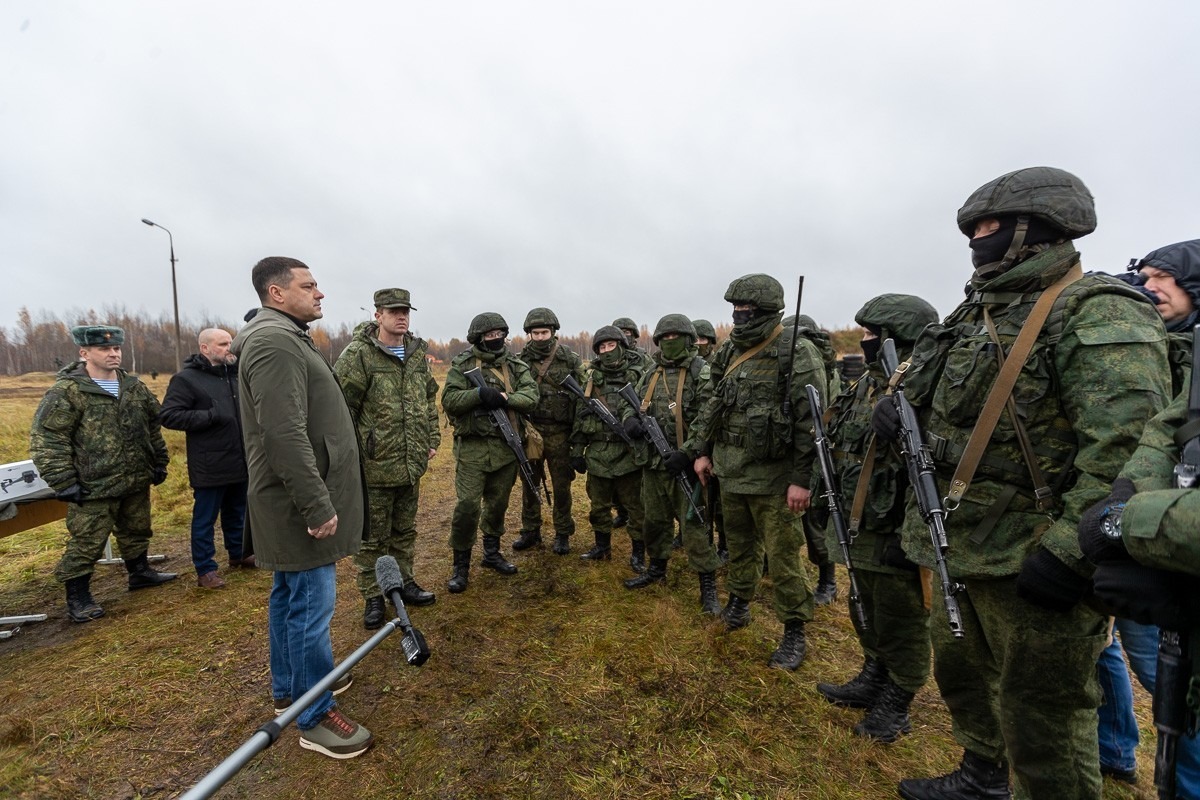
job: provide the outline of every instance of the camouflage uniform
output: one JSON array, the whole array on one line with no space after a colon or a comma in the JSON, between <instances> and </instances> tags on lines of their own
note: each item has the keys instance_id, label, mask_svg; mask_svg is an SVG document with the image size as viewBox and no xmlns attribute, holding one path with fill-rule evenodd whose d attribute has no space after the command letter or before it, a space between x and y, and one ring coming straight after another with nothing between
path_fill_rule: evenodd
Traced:
<instances>
[{"instance_id":1,"label":"camouflage uniform","mask_svg":"<svg viewBox=\"0 0 1200 800\"><path fill-rule=\"evenodd\" d=\"M937 788L970 778L991 787L1006 785L1009 760L1015 773L1017 798L1100 798L1096 709L1100 696L1094 666L1106 639L1105 619L1078 602L1086 590L1091 567L1082 559L1075 532L1081 512L1108 493L1108 486L1130 454L1146 421L1160 409L1169 390L1165 331L1155 310L1126 285L1102 275L1080 277L1060 294L1021 371L1011 396L1037 462L1035 470L1026 462L1009 412L1002 413L967 492L956 507L948 503L948 572L966 587L958 596L966 634L960 640L950 637L943 603L934 602L931 626L937 684L952 716L954 736L967 750L959 771L941 778L901 782L902 797L935 797ZM1003 257L993 262L986 235L971 239L977 265L966 300L940 325L928 326L916 344L905 392L927 419L925 434L944 486L950 480L998 373L997 348L988 332L991 325L1007 353L1043 291L1080 264L1071 240L1095 229L1092 196L1075 176L1052 168L1032 168L1008 174L978 189L959 212L959 228L970 237L980 220L999 219ZM911 559L928 567L935 564L927 529L914 509L909 511L902 532L904 548ZM1033 489L1038 472L1052 494L1039 510Z\"/></svg>"},{"instance_id":2,"label":"camouflage uniform","mask_svg":"<svg viewBox=\"0 0 1200 800\"><path fill-rule=\"evenodd\" d=\"M152 535L149 488L156 469L165 472L169 458L158 420L160 405L150 389L137 378L118 369L119 397L114 397L92 381L81 361L63 368L35 412L29 447L36 468L53 490L60 491L78 483L88 494L81 504L68 504L66 524L70 537L54 575L60 582L91 575L111 533L115 536L122 557L129 563L145 556Z\"/></svg>"},{"instance_id":3,"label":"camouflage uniform","mask_svg":"<svg viewBox=\"0 0 1200 800\"><path fill-rule=\"evenodd\" d=\"M420 492L420 480L429 465L429 451L439 449L441 438L436 400L438 387L428 365L426 341L407 332L404 337L405 355L403 361L378 340L379 323L365 322L356 327L352 340L335 363L335 371L357 430L363 455L370 516L370 534L354 558L358 571L358 587L365 600L381 596L375 578L375 563L380 556L390 555L396 558L406 588L413 587L413 565L417 532L415 522Z\"/></svg>"},{"instance_id":4,"label":"camouflage uniform","mask_svg":"<svg viewBox=\"0 0 1200 800\"><path fill-rule=\"evenodd\" d=\"M639 337L637 333L640 329L636 322L626 316L613 320L612 325L626 333L628 350L632 358L637 360L641 369L646 372L654 368L653 358L639 345ZM629 330L634 332L632 336L627 333Z\"/></svg>"}]
</instances>

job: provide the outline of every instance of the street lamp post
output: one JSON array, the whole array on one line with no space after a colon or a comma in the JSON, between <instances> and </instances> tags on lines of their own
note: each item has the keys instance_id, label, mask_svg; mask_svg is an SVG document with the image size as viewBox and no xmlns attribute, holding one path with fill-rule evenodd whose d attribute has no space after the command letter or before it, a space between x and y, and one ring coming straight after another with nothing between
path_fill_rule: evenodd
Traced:
<instances>
[{"instance_id":1,"label":"street lamp post","mask_svg":"<svg viewBox=\"0 0 1200 800\"><path fill-rule=\"evenodd\" d=\"M174 318L176 373L180 372L182 368L181 353L181 339L178 304L176 273L176 259L173 247L173 236L170 230L146 218L142 218L142 222L148 226L157 227L167 232L169 237L171 272Z\"/></svg>"}]
</instances>

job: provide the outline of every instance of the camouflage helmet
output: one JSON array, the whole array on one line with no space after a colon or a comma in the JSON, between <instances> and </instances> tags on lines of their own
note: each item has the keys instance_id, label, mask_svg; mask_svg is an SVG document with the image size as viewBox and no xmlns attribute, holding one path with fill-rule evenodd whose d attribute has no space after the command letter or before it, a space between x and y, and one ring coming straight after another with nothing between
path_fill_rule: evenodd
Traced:
<instances>
[{"instance_id":1,"label":"camouflage helmet","mask_svg":"<svg viewBox=\"0 0 1200 800\"><path fill-rule=\"evenodd\" d=\"M543 307L538 307L529 311L524 321L523 330L527 333L533 329L538 328L548 328L554 331L558 331L560 327L559 319L551 309Z\"/></svg>"},{"instance_id":2,"label":"camouflage helmet","mask_svg":"<svg viewBox=\"0 0 1200 800\"><path fill-rule=\"evenodd\" d=\"M497 312L485 312L475 316L472 320L468 329L467 340L472 345L479 344L484 334L490 331L499 329L504 331L506 337L509 332L508 326L502 315Z\"/></svg>"},{"instance_id":3,"label":"camouflage helmet","mask_svg":"<svg viewBox=\"0 0 1200 800\"><path fill-rule=\"evenodd\" d=\"M868 301L856 314L855 320L860 326L881 329L880 338L891 338L904 343L913 343L926 326L939 320L939 316L935 308L920 297L904 294L882 294Z\"/></svg>"},{"instance_id":4,"label":"camouflage helmet","mask_svg":"<svg viewBox=\"0 0 1200 800\"><path fill-rule=\"evenodd\" d=\"M620 346L624 347L628 345L625 335L621 329L612 325L606 325L598 329L593 336L592 341L592 349L594 353L599 354L599 345L607 341L616 341Z\"/></svg>"},{"instance_id":5,"label":"camouflage helmet","mask_svg":"<svg viewBox=\"0 0 1200 800\"><path fill-rule=\"evenodd\" d=\"M689 337L694 344L696 337L696 331L690 319L686 315L674 313L666 315L660 319L652 335L653 342L657 344L666 333L677 333Z\"/></svg>"},{"instance_id":6,"label":"camouflage helmet","mask_svg":"<svg viewBox=\"0 0 1200 800\"><path fill-rule=\"evenodd\" d=\"M622 330L630 330L639 331L640 329L637 323L629 317L621 317L614 320L611 324L616 327Z\"/></svg>"},{"instance_id":7,"label":"camouflage helmet","mask_svg":"<svg viewBox=\"0 0 1200 800\"><path fill-rule=\"evenodd\" d=\"M969 238L973 237L977 221L984 219L1027 215L1040 218L1062 232L1071 240L1093 232L1097 223L1093 196L1078 177L1064 170L1048 167L1033 167L1010 172L985 184L973 192L957 213L958 228Z\"/></svg>"},{"instance_id":8,"label":"camouflage helmet","mask_svg":"<svg viewBox=\"0 0 1200 800\"><path fill-rule=\"evenodd\" d=\"M751 304L764 311L777 313L785 308L784 291L782 285L771 276L759 273L746 275L733 280L724 295L725 301L736 304Z\"/></svg>"},{"instance_id":9,"label":"camouflage helmet","mask_svg":"<svg viewBox=\"0 0 1200 800\"><path fill-rule=\"evenodd\" d=\"M694 319L692 323L698 337L705 337L711 344L717 340L715 329L712 323L705 319Z\"/></svg>"}]
</instances>

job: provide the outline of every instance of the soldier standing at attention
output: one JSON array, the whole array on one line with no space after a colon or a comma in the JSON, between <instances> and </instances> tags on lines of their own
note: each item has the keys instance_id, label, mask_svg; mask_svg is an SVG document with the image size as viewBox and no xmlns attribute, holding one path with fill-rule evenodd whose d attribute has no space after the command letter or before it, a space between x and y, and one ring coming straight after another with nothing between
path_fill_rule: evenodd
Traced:
<instances>
[{"instance_id":1,"label":"soldier standing at attention","mask_svg":"<svg viewBox=\"0 0 1200 800\"><path fill-rule=\"evenodd\" d=\"M532 411L538 402L538 389L527 365L506 351L505 342L509 329L503 317L496 312L486 312L473 317L466 339L473 346L452 359L441 401L454 430L455 482L457 501L453 514L449 544L453 552L453 574L447 585L450 592L459 593L467 589L471 554L478 530L482 528L484 557L480 564L504 575L516 574L517 568L500 553L500 539L504 532L504 517L518 470L517 457L507 445L488 412L503 408L516 432L522 431L522 415ZM478 389L464 374L474 368L479 368L486 384Z\"/></svg>"},{"instance_id":2,"label":"soldier standing at attention","mask_svg":"<svg viewBox=\"0 0 1200 800\"><path fill-rule=\"evenodd\" d=\"M764 553L768 556L773 585L775 614L784 627L783 639L770 658L769 665L794 671L803 660L806 648L804 626L813 615L813 598L798 557L805 538L791 515L803 513L809 506L809 486L815 455L805 385L812 384L824 395L827 389L823 359L812 342L802 337L792 343L791 330L783 327L784 291L779 282L766 274L750 274L732 281L723 298L733 305L733 331L718 350L711 367L712 396L700 410L685 450L697 455L693 469L704 480L713 473L719 478L730 557L727 581L730 596L721 616L728 631L744 627L750 622L750 602L761 579ZM790 382L790 402L784 404Z\"/></svg>"},{"instance_id":3,"label":"soldier standing at attention","mask_svg":"<svg viewBox=\"0 0 1200 800\"><path fill-rule=\"evenodd\" d=\"M69 537L64 554L55 571L55 577L65 584L68 617L81 624L104 615L90 593L90 577L111 533L115 536L128 573L129 590L155 586L178 577L173 573L160 573L150 568L146 554L152 534L149 486L166 480L169 458L159 423L160 404L146 385L120 368L124 335L122 328L102 326L77 326L71 333L81 360L63 368L36 410L30 436L31 457L39 473L59 499L69 503L66 521Z\"/></svg>"},{"instance_id":4,"label":"soldier standing at attention","mask_svg":"<svg viewBox=\"0 0 1200 800\"><path fill-rule=\"evenodd\" d=\"M1096 223L1093 197L1078 177L1059 169L1038 167L1009 172L974 191L957 214L958 228L968 237L974 266L966 298L941 324L928 326L916 342L903 388L926 422L924 436L946 491L947 569L966 589L957 593L963 637L952 637L944 602L933 602L930 624L937 685L952 717L954 736L965 750L960 767L944 777L901 780L898 793L908 800L955 798L1007 798L1010 763L1020 797L1035 800L1097 800L1101 797L1096 709L1100 694L1094 665L1106 639L1106 619L1082 603L1092 570L1080 552L1075 531L1084 510L1108 494L1108 488L1132 453L1146 421L1161 409L1170 391L1166 333L1156 311L1132 288L1104 275L1084 275L1072 240L1092 232ZM906 555L921 565L936 565L928 529L915 509L907 513L901 534ZM898 423L894 402L877 403L871 423L878 437L894 440Z\"/></svg>"},{"instance_id":5,"label":"soldier standing at attention","mask_svg":"<svg viewBox=\"0 0 1200 800\"><path fill-rule=\"evenodd\" d=\"M428 365L426 342L409 331L412 309L409 290L392 287L374 292L375 321L360 324L334 367L363 448L371 531L354 560L358 570L358 587L365 600L363 623L368 631L383 626L386 605L375 579L376 559L387 554L395 558L404 581L401 593L405 605L420 606L435 603L435 595L423 589L414 579L414 557L417 534L415 522L420 492L420 480L441 443L436 398L438 387Z\"/></svg>"},{"instance_id":6,"label":"soldier standing at attention","mask_svg":"<svg viewBox=\"0 0 1200 800\"><path fill-rule=\"evenodd\" d=\"M575 397L560 387L567 374L581 381L582 361L577 354L558 340L559 320L551 309L540 307L528 312L523 328L529 338L519 357L529 368L539 389L539 401L528 418L543 436L543 458L532 462L534 471L547 471L553 492L554 554L563 555L569 553L569 539L575 529L572 513L571 485L575 474L570 465L570 446L568 441L575 414ZM528 487L522 486L522 525L519 538L512 543L513 550L518 551L539 545L541 541L542 510L541 505Z\"/></svg>"}]
</instances>

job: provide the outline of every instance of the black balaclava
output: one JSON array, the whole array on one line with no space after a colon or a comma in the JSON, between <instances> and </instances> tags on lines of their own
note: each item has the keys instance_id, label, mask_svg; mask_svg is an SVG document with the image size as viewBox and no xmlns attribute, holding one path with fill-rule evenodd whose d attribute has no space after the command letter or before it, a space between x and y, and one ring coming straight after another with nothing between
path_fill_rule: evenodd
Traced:
<instances>
[{"instance_id":1,"label":"black balaclava","mask_svg":"<svg viewBox=\"0 0 1200 800\"><path fill-rule=\"evenodd\" d=\"M497 353L504 349L505 342L504 338L498 338L496 339L481 339L480 344L482 349L493 353Z\"/></svg>"}]
</instances>

